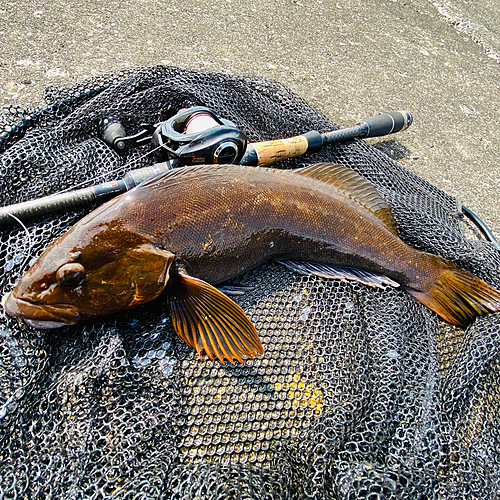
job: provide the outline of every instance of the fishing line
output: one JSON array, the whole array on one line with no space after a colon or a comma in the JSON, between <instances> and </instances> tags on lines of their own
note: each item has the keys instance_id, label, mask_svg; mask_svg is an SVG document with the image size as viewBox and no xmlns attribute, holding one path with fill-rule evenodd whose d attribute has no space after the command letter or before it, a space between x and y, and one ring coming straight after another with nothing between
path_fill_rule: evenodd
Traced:
<instances>
[{"instance_id":1,"label":"fishing line","mask_svg":"<svg viewBox=\"0 0 500 500\"><path fill-rule=\"evenodd\" d=\"M25 232L27 236L28 242L28 247L25 259L22 262L20 268L21 266L21 270L30 257L30 254L33 247L33 241L31 237L31 235L29 231L23 222L16 216L14 214L8 213L8 215L14 219L21 225Z\"/></svg>"},{"instance_id":2,"label":"fishing line","mask_svg":"<svg viewBox=\"0 0 500 500\"><path fill-rule=\"evenodd\" d=\"M78 183L73 185L54 194L54 196L74 190L76 188L81 187L90 182L103 179L108 176L122 169L127 168L135 162L137 162L156 152L163 147L160 145L149 151L143 155L133 160L132 160L125 164L117 167L105 173L103 173L97 176Z\"/></svg>"}]
</instances>

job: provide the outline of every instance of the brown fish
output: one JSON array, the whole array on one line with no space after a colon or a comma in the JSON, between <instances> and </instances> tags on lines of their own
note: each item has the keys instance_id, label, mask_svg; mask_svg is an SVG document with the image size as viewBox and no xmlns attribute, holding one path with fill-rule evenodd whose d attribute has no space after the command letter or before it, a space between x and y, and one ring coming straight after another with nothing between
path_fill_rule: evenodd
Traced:
<instances>
[{"instance_id":1,"label":"brown fish","mask_svg":"<svg viewBox=\"0 0 500 500\"><path fill-rule=\"evenodd\" d=\"M399 239L389 207L372 185L350 169L339 165L319 164L295 171L239 166L201 166L178 169L146 182L95 210L49 246L4 301L5 311L37 328L52 328L128 309L155 299L164 291L176 333L201 355L203 349L211 359L243 360L243 356L256 357L263 349L255 328L238 305L213 286L237 276L271 259L276 259L299 272L333 278L353 279L375 286L399 286L450 323L465 326L476 317L500 310L500 292L454 264L434 255L415 250Z\"/></svg>"}]
</instances>

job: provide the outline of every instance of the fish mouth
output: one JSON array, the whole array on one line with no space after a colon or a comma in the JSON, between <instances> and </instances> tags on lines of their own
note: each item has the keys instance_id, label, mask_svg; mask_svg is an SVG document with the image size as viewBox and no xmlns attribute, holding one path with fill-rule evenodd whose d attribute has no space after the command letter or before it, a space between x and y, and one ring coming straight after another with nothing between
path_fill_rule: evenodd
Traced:
<instances>
[{"instance_id":1,"label":"fish mouth","mask_svg":"<svg viewBox=\"0 0 500 500\"><path fill-rule=\"evenodd\" d=\"M80 320L80 315L74 306L67 304L38 304L14 296L12 292L5 295L2 299L2 305L6 313L10 316L19 318L24 320L28 325L38 329L52 329L75 324Z\"/></svg>"}]
</instances>

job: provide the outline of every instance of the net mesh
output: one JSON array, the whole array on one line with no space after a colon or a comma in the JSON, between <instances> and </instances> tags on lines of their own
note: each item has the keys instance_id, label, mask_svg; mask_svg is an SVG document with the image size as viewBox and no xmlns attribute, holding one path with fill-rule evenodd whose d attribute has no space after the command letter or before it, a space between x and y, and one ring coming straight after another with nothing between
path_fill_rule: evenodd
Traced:
<instances>
[{"instance_id":1,"label":"net mesh","mask_svg":"<svg viewBox=\"0 0 500 500\"><path fill-rule=\"evenodd\" d=\"M448 325L401 290L377 290L362 285L301 276L271 262L238 279L255 289L236 299L258 330L266 354L235 367L200 359L193 350L176 337L162 297L137 309L55 331L37 332L0 312L0 498L297 499L500 498L499 423L500 393L499 314L481 318L465 330ZM232 121L253 141L288 137L311 130L327 131L339 127L276 81L159 66L124 71L87 80L71 88L47 88L45 108L5 108L0 115L0 196L2 205L28 200L73 187L81 187L122 177L129 170L154 163L148 145L116 153L99 138L99 122L109 116L120 120L129 135L139 131L143 122L152 124L167 119L184 106L205 105ZM490 243L468 236L458 202L404 169L378 149L361 141L350 141L276 165L285 169L323 161L346 164L370 180L391 204L402 238L413 246L445 257L500 288L500 254ZM0 232L0 294L8 292L46 245L90 210L84 210L28 224L28 233L18 225Z\"/></svg>"}]
</instances>

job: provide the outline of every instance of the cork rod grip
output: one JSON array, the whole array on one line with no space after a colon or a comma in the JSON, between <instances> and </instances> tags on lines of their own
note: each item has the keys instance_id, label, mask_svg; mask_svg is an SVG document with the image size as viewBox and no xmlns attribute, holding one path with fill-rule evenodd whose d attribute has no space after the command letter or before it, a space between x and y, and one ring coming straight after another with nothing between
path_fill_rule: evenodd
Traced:
<instances>
[{"instance_id":1,"label":"cork rod grip","mask_svg":"<svg viewBox=\"0 0 500 500\"><path fill-rule=\"evenodd\" d=\"M308 139L302 135L295 137L261 142L253 143L252 144L255 149L258 156L258 166L267 166L282 160L304 154L308 148Z\"/></svg>"}]
</instances>

